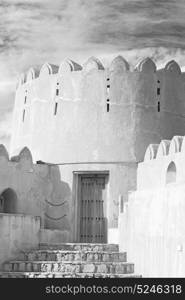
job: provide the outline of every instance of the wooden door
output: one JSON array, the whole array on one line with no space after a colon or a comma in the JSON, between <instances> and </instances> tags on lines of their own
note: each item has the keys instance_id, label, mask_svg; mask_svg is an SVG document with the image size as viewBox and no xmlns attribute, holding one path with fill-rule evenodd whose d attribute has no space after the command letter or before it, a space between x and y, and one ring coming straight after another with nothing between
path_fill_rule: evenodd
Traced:
<instances>
[{"instance_id":1,"label":"wooden door","mask_svg":"<svg viewBox=\"0 0 185 300\"><path fill-rule=\"evenodd\" d=\"M107 239L107 227L105 215L106 197L106 176L98 175L89 176L87 175L82 175L80 182L80 212L80 242L89 243L105 243Z\"/></svg>"}]
</instances>

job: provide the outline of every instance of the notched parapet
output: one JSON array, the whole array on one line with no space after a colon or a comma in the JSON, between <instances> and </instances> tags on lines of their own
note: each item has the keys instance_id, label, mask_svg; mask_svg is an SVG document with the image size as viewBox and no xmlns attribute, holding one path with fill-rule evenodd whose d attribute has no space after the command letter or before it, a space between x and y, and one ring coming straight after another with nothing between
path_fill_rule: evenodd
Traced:
<instances>
[{"instance_id":1,"label":"notched parapet","mask_svg":"<svg viewBox=\"0 0 185 300\"><path fill-rule=\"evenodd\" d=\"M150 144L147 149L145 153L144 160L145 161L147 161L155 159L156 157L159 145L160 144Z\"/></svg>"},{"instance_id":2,"label":"notched parapet","mask_svg":"<svg viewBox=\"0 0 185 300\"><path fill-rule=\"evenodd\" d=\"M87 61L83 66L83 70L86 72L88 72L92 70L93 69L100 70L104 70L104 66L103 65L99 59L95 57L90 57Z\"/></svg>"},{"instance_id":3,"label":"notched parapet","mask_svg":"<svg viewBox=\"0 0 185 300\"><path fill-rule=\"evenodd\" d=\"M33 161L31 151L26 147L24 147L19 154L20 160L28 160L32 163L30 164L33 164Z\"/></svg>"},{"instance_id":4,"label":"notched parapet","mask_svg":"<svg viewBox=\"0 0 185 300\"><path fill-rule=\"evenodd\" d=\"M162 140L159 145L156 158L159 158L165 156L169 154L169 150L171 142L171 140Z\"/></svg>"},{"instance_id":5,"label":"notched parapet","mask_svg":"<svg viewBox=\"0 0 185 300\"><path fill-rule=\"evenodd\" d=\"M169 154L173 154L179 152L181 152L182 145L183 139L185 137L181 136L174 136L171 141L169 150Z\"/></svg>"},{"instance_id":6,"label":"notched parapet","mask_svg":"<svg viewBox=\"0 0 185 300\"><path fill-rule=\"evenodd\" d=\"M39 77L39 73L40 73L39 69L31 68L30 68L27 73L26 80L26 82L29 82Z\"/></svg>"},{"instance_id":7,"label":"notched parapet","mask_svg":"<svg viewBox=\"0 0 185 300\"><path fill-rule=\"evenodd\" d=\"M9 160L9 156L8 152L6 148L3 144L0 144L0 157L2 157L6 159L8 161Z\"/></svg>"},{"instance_id":8,"label":"notched parapet","mask_svg":"<svg viewBox=\"0 0 185 300\"><path fill-rule=\"evenodd\" d=\"M136 71L143 72L156 72L156 66L152 59L148 57L144 59L140 62L138 64L135 69Z\"/></svg>"},{"instance_id":9,"label":"notched parapet","mask_svg":"<svg viewBox=\"0 0 185 300\"><path fill-rule=\"evenodd\" d=\"M44 76L46 75L50 75L58 73L59 67L59 66L52 64L50 64L46 62L41 68L39 76L40 77L44 75Z\"/></svg>"},{"instance_id":10,"label":"notched parapet","mask_svg":"<svg viewBox=\"0 0 185 300\"><path fill-rule=\"evenodd\" d=\"M175 74L179 74L180 76L181 72L181 69L177 62L173 60L172 60L166 64L164 70L168 72L171 72Z\"/></svg>"},{"instance_id":11,"label":"notched parapet","mask_svg":"<svg viewBox=\"0 0 185 300\"><path fill-rule=\"evenodd\" d=\"M66 59L60 64L58 72L59 74L67 72L80 71L82 70L82 66L75 62L69 59Z\"/></svg>"},{"instance_id":12,"label":"notched parapet","mask_svg":"<svg viewBox=\"0 0 185 300\"><path fill-rule=\"evenodd\" d=\"M24 161L25 160L29 161L32 166L33 162L33 161L31 152L28 147L24 147L20 152L20 149L16 151L16 153L11 157L11 161L16 162Z\"/></svg>"},{"instance_id":13,"label":"notched parapet","mask_svg":"<svg viewBox=\"0 0 185 300\"><path fill-rule=\"evenodd\" d=\"M117 56L112 62L110 66L110 72L118 71L120 72L124 72L129 71L130 67L129 63L121 56Z\"/></svg>"}]
</instances>

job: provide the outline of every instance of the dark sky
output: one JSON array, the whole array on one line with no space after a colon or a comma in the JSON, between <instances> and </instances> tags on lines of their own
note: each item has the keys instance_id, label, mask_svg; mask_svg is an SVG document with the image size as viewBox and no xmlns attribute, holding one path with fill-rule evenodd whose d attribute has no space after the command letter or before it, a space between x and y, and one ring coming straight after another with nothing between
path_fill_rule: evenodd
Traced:
<instances>
[{"instance_id":1,"label":"dark sky","mask_svg":"<svg viewBox=\"0 0 185 300\"><path fill-rule=\"evenodd\" d=\"M99 57L106 64L110 62L116 55L121 54L130 62L134 64L144 57L149 56L153 58L158 66L163 66L168 60L175 59L181 66L185 66L185 0L72 0L0 0L0 64L1 68L0 77L0 142L8 143L14 98L14 91L15 81L19 73L27 70L30 66L41 65L46 61L59 64L66 57L73 59L82 64L88 57L93 55Z\"/></svg>"}]
</instances>

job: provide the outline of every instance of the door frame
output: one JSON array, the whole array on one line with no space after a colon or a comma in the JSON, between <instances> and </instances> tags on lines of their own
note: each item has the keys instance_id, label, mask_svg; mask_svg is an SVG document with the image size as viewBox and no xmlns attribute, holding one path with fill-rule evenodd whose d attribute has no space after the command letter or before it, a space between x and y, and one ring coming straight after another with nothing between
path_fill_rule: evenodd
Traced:
<instances>
[{"instance_id":1,"label":"door frame","mask_svg":"<svg viewBox=\"0 0 185 300\"><path fill-rule=\"evenodd\" d=\"M73 171L73 197L72 195L73 199L74 210L73 217L74 215L73 230L73 241L77 242L78 244L80 241L80 202L79 204L80 198L80 181L81 177L86 176L96 176L101 175L105 176L106 180L106 191L108 191L109 179L109 174L110 172L106 170L100 171L96 171L92 170L94 171ZM105 211L105 217L107 217L107 211ZM107 201L108 196L107 198L106 196L106 201ZM107 227L107 232L108 230L108 225ZM106 207L107 207L107 203L106 202Z\"/></svg>"}]
</instances>

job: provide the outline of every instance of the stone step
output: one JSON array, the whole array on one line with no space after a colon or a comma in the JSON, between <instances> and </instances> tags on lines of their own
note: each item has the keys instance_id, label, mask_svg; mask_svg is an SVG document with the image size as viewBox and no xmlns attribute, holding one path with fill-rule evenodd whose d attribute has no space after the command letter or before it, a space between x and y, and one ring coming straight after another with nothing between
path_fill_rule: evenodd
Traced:
<instances>
[{"instance_id":1,"label":"stone step","mask_svg":"<svg viewBox=\"0 0 185 300\"><path fill-rule=\"evenodd\" d=\"M122 262L95 262L91 263L85 262L80 261L80 262L75 261L71 262L63 261L65 262L42 261L11 261L4 264L3 269L6 272L53 272L70 273L74 274L79 273L100 273L123 274L127 274L134 273L134 264L130 263Z\"/></svg>"},{"instance_id":2,"label":"stone step","mask_svg":"<svg viewBox=\"0 0 185 300\"><path fill-rule=\"evenodd\" d=\"M115 244L99 244L81 243L64 243L66 244L61 243L57 244L53 244L41 243L39 246L40 249L53 250L59 250L78 251L89 251L100 252L104 251L109 252L115 251L113 252L119 252L119 245Z\"/></svg>"},{"instance_id":3,"label":"stone step","mask_svg":"<svg viewBox=\"0 0 185 300\"><path fill-rule=\"evenodd\" d=\"M120 274L100 273L96 273L98 274L90 273L74 273L76 274L66 273L54 272L50 273L44 272L45 273L37 272L0 272L0 278L94 278L92 277L99 278L137 278L142 277L135 274Z\"/></svg>"},{"instance_id":4,"label":"stone step","mask_svg":"<svg viewBox=\"0 0 185 300\"><path fill-rule=\"evenodd\" d=\"M64 250L66 251L58 250L34 250L30 251L27 251L23 253L23 252L20 254L18 260L35 261L39 260L40 261L72 261L70 262L77 261L83 261L94 262L98 261L103 262L126 262L127 256L126 257L126 252L103 252L97 251L99 252L89 251L70 251Z\"/></svg>"}]
</instances>

